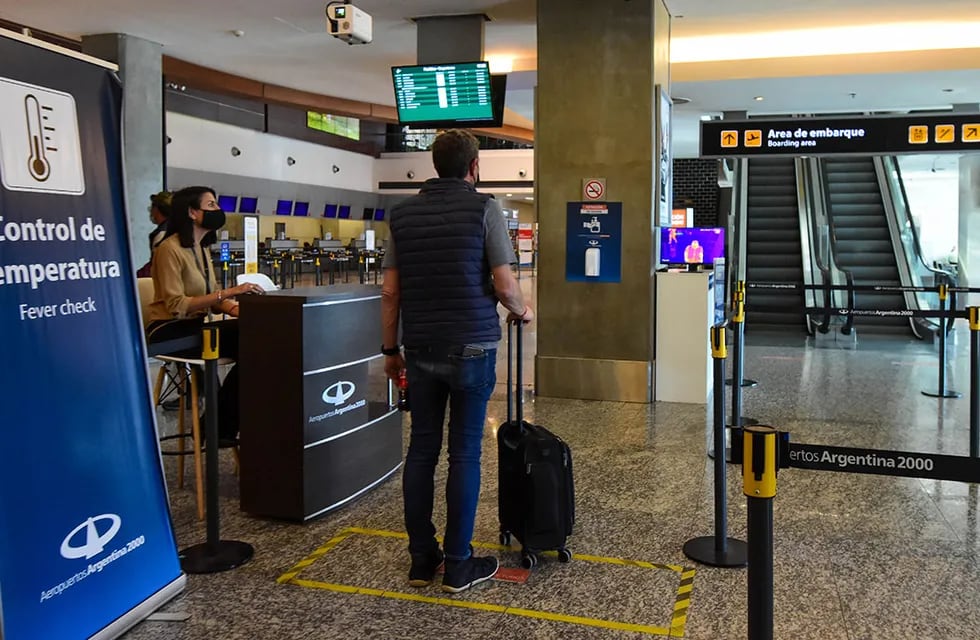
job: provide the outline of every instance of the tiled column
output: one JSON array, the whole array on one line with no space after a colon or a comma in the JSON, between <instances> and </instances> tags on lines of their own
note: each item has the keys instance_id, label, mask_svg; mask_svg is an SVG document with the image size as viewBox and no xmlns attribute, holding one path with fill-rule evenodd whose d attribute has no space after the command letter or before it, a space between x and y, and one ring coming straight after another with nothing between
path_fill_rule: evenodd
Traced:
<instances>
[{"instance_id":1,"label":"tiled column","mask_svg":"<svg viewBox=\"0 0 980 640\"><path fill-rule=\"evenodd\" d=\"M535 129L536 180L539 236L537 391L540 395L650 403L652 396L652 364L654 357L654 268L659 174L657 110L655 88L658 83L669 90L669 55L670 17L662 0L643 0L599 2L583 0L538 0L538 78ZM622 278L620 283L567 282L565 278L566 216L567 202L582 201L582 179L606 178L608 201L623 202Z\"/></svg>"}]
</instances>

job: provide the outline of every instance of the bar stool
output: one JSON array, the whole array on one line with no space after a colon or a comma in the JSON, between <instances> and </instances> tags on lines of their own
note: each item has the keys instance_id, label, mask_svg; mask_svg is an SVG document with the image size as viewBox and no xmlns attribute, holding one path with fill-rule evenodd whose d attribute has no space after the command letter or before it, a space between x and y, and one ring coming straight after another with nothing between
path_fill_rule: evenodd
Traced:
<instances>
[{"instance_id":1,"label":"bar stool","mask_svg":"<svg viewBox=\"0 0 980 640\"><path fill-rule=\"evenodd\" d=\"M177 476L178 488L184 488L185 456L193 451L194 458L196 501L199 521L205 518L204 474L202 450L201 424L198 412L200 396L198 382L205 363L202 358L191 358L172 355L156 355L155 358L165 364L173 364L178 377L175 382L179 392L178 426L176 434L159 437L160 441L176 440L178 444L175 451L163 450L161 445L161 454L177 456L178 460ZM188 403L188 393L191 412L191 433L186 432L185 414ZM166 374L161 366L155 390L154 403L158 402L162 376ZM228 358L218 358L218 366L233 364L235 360ZM238 446L233 448L236 475L239 467ZM192 438L193 448L188 450L185 443L188 437Z\"/></svg>"},{"instance_id":2,"label":"bar stool","mask_svg":"<svg viewBox=\"0 0 980 640\"><path fill-rule=\"evenodd\" d=\"M161 445L161 455L172 455L178 457L178 488L184 488L185 456L190 453L186 446L186 438L192 438L195 468L196 498L199 521L205 518L204 481L200 418L198 414L200 396L198 383L199 371L203 371L204 361L202 357L196 358L164 354L153 354L154 358L162 363L154 386L153 405L159 405L164 391L164 381L168 376L172 382L167 385L166 394L177 393L179 399L178 430L176 434L160 437L160 441L177 440L179 445L176 451L164 450ZM151 278L139 278L137 284L144 318L147 313L147 308L154 296L153 282ZM192 424L191 433L186 433L185 412L189 407L192 411ZM233 450L236 475L239 467L239 458L237 445ZM234 364L234 360L230 358L219 358L218 365ZM190 398L188 408L188 393Z\"/></svg>"}]
</instances>

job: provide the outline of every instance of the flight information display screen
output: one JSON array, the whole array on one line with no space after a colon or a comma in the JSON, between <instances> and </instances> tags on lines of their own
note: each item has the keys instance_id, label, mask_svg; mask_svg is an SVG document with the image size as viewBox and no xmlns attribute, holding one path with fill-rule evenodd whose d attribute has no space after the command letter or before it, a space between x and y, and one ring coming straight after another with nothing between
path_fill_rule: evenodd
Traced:
<instances>
[{"instance_id":1,"label":"flight information display screen","mask_svg":"<svg viewBox=\"0 0 980 640\"><path fill-rule=\"evenodd\" d=\"M489 64L485 62L392 67L392 71L396 101L400 123L416 127L491 123L494 118Z\"/></svg>"}]
</instances>

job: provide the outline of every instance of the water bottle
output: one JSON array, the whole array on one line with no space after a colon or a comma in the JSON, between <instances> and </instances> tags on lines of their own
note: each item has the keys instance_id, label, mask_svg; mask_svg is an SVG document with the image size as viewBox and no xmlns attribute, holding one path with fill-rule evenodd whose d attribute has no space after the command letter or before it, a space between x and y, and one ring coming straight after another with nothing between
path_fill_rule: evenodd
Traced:
<instances>
[{"instance_id":1,"label":"water bottle","mask_svg":"<svg viewBox=\"0 0 980 640\"><path fill-rule=\"evenodd\" d=\"M401 371L397 384L398 390L398 400L397 407L399 411L409 411L409 401L407 377L405 371Z\"/></svg>"}]
</instances>

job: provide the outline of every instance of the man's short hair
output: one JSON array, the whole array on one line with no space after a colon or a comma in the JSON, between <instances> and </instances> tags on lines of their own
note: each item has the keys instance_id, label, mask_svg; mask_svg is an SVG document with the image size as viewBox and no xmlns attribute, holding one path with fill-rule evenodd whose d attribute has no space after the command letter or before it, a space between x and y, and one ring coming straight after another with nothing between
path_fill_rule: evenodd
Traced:
<instances>
[{"instance_id":1,"label":"man's short hair","mask_svg":"<svg viewBox=\"0 0 980 640\"><path fill-rule=\"evenodd\" d=\"M470 164L479 156L479 143L475 136L467 131L458 129L449 129L438 135L431 147L434 166L439 178L465 178L468 173Z\"/></svg>"}]
</instances>

